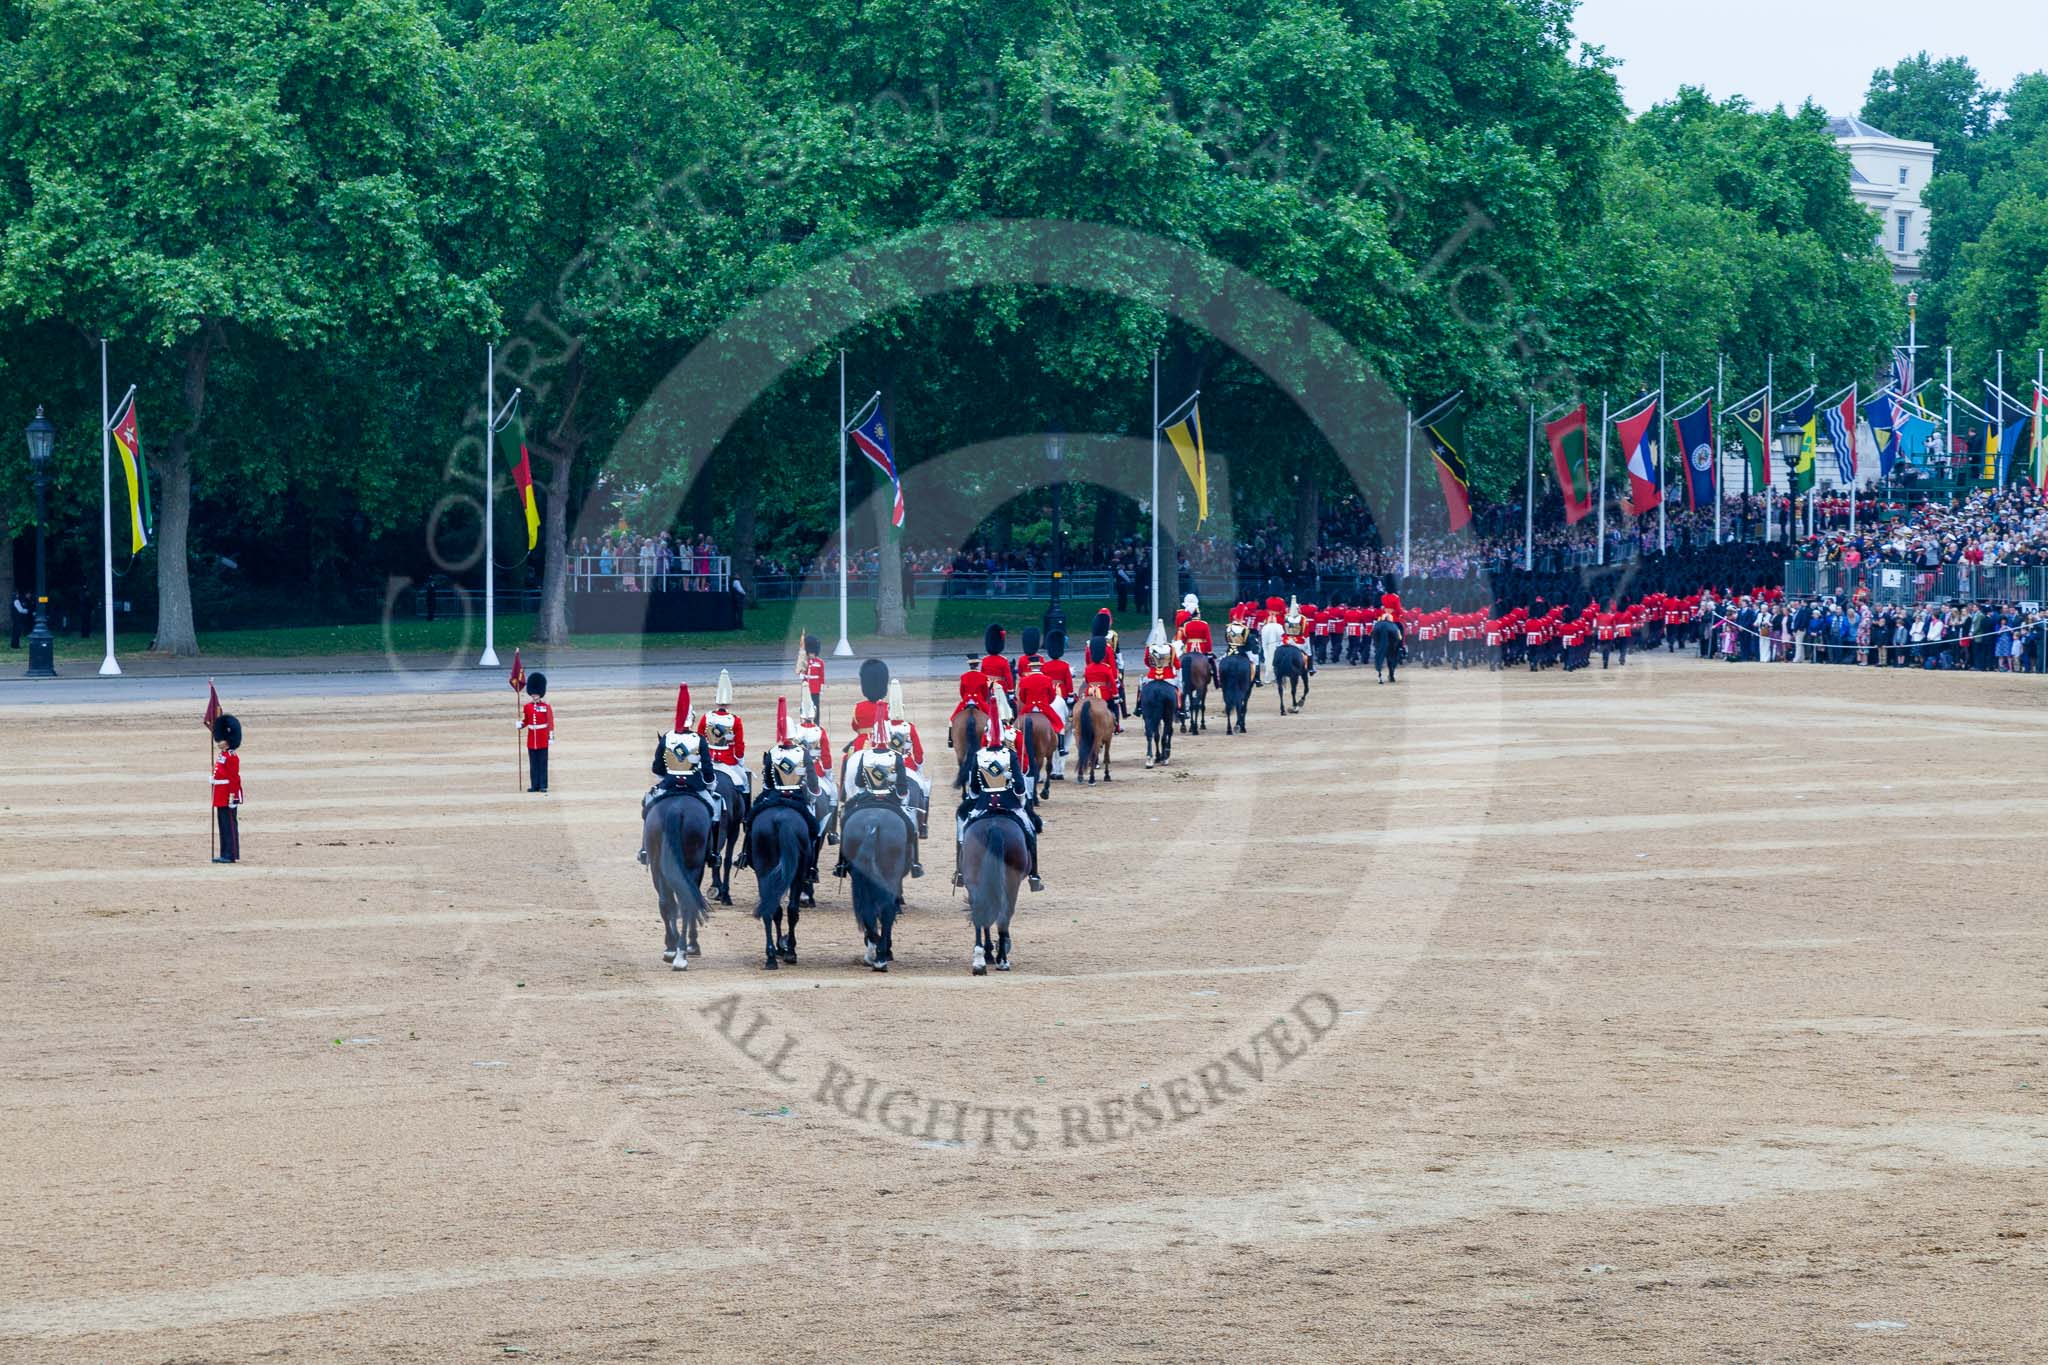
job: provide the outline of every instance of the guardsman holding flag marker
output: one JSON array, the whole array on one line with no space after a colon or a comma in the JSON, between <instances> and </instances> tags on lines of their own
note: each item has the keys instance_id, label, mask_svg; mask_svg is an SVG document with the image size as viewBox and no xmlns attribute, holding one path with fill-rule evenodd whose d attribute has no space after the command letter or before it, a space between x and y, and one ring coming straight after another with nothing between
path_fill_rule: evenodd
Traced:
<instances>
[{"instance_id":1,"label":"guardsman holding flag marker","mask_svg":"<svg viewBox=\"0 0 2048 1365\"><path fill-rule=\"evenodd\" d=\"M519 730L524 739L527 752L530 794L545 794L548 790L548 762L555 721L552 705L546 701L547 684L545 674L535 673L526 678L525 691L530 700L523 707Z\"/></svg>"}]
</instances>

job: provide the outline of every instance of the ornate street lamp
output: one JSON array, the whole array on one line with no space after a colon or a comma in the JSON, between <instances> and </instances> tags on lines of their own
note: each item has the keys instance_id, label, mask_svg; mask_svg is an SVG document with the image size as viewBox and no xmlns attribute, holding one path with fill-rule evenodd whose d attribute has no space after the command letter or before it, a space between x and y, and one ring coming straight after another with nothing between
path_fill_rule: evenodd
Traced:
<instances>
[{"instance_id":1,"label":"ornate street lamp","mask_svg":"<svg viewBox=\"0 0 2048 1365\"><path fill-rule=\"evenodd\" d=\"M29 659L26 675L32 677L54 677L54 641L49 629L45 561L46 490L48 479L48 464L54 448L56 430L39 405L35 417L26 429L36 506L35 579L35 607L33 629L28 639Z\"/></svg>"}]
</instances>

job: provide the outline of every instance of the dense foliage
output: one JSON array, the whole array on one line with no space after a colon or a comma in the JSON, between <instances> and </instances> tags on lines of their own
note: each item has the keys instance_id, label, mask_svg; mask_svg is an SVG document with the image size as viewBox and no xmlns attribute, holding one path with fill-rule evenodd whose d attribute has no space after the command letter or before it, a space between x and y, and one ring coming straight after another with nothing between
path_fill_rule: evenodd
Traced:
<instances>
[{"instance_id":1,"label":"dense foliage","mask_svg":"<svg viewBox=\"0 0 2048 1365\"><path fill-rule=\"evenodd\" d=\"M543 632L561 631L563 544L583 506L716 532L724 546L809 558L832 522L837 348L853 353L855 398L885 390L903 464L1049 429L1145 436L1153 348L1175 393L1200 385L1231 517L1306 528L1361 434L1317 432L1288 390L1195 321L1172 321L1143 276L1075 288L996 283L862 312L848 295L888 298L894 282L830 263L924 229L996 219L1067 220L1129 228L1248 273L1329 327L1396 391L1424 401L1462 387L1474 405L1472 467L1482 494L1518 496L1528 402L1649 386L1667 352L1675 385L1712 383L1716 355L1730 355L1731 382L1758 382L1767 350L1846 379L1869 371L1895 338L1903 312L1819 111L1759 111L1689 93L1631 123L1601 54L1577 44L1570 0L1223 0L1183 7L1110 0L869 0L311 0L0 0L0 412L46 404L63 428L54 523L62 584L89 581L97 550L96 337L110 337L116 391L134 381L159 487L159 540L130 573L158 587L160 646L194 648L192 606L276 583L303 609L343 610L451 560L473 580L484 341L500 342L500 395L516 385L545 503L541 552L514 572L546 572ZM806 340L719 440L645 412L664 375L757 299L796 280L840 332ZM928 490L916 524L999 538L1043 509L1036 437ZM2024 268L2042 222L2000 209L1996 269ZM1092 442L1069 473L1135 492L1124 455ZM1080 535L1112 536L1135 522L1128 499L1089 493ZM22 526L26 477L18 459L0 461L0 537ZM505 515L500 560L524 550ZM2014 115L1957 134L1989 139Z\"/></svg>"}]
</instances>

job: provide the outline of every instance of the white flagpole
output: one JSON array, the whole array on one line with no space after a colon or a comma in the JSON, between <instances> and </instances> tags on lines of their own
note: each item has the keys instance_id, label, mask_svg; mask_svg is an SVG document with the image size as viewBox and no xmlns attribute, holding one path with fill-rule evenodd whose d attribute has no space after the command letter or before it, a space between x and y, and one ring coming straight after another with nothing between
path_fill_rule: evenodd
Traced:
<instances>
[{"instance_id":1,"label":"white flagpole","mask_svg":"<svg viewBox=\"0 0 2048 1365\"><path fill-rule=\"evenodd\" d=\"M487 342L485 431L486 468L484 507L485 547L484 626L485 640L478 667L498 667L500 662L495 651L495 563L494 540L494 484L495 424L496 420L494 344Z\"/></svg>"},{"instance_id":2,"label":"white flagpole","mask_svg":"<svg viewBox=\"0 0 2048 1365\"><path fill-rule=\"evenodd\" d=\"M2009 466L2009 459L2003 449L2003 437L2005 398L2003 387L2004 353L2002 348L1996 351L1995 403L1996 413L1991 422L1992 439L1997 439L2000 444L2000 456L1994 460L1995 485L2002 492L2005 486L2004 473Z\"/></svg>"},{"instance_id":3,"label":"white flagpole","mask_svg":"<svg viewBox=\"0 0 2048 1365\"><path fill-rule=\"evenodd\" d=\"M1723 543L1724 462L1721 435L1721 424L1724 419L1725 357L1717 353L1717 380L1715 394L1715 406L1711 422L1711 439L1714 452L1714 491L1715 503L1714 532L1716 545Z\"/></svg>"},{"instance_id":4,"label":"white flagpole","mask_svg":"<svg viewBox=\"0 0 2048 1365\"><path fill-rule=\"evenodd\" d=\"M1598 565L1605 566L1606 559L1605 529L1606 525L1607 453L1609 418L1609 402L1607 394L1603 391L1603 413L1601 431L1599 493L1600 504L1597 527L1598 543Z\"/></svg>"},{"instance_id":5,"label":"white flagpole","mask_svg":"<svg viewBox=\"0 0 2048 1365\"><path fill-rule=\"evenodd\" d=\"M1667 482L1668 464L1661 431L1657 430L1659 423L1669 425L1670 415L1666 406L1666 356L1660 352L1660 381L1657 399L1657 422L1652 424L1652 432L1657 436L1658 464L1656 478L1659 494L1659 555L1668 554L1667 518L1668 496Z\"/></svg>"},{"instance_id":6,"label":"white flagpole","mask_svg":"<svg viewBox=\"0 0 2048 1365\"><path fill-rule=\"evenodd\" d=\"M834 649L834 657L850 657L854 652L849 640L848 562L850 551L847 532L847 431L846 408L846 350L839 351L839 419L838 423L839 527L838 601L839 609L839 638Z\"/></svg>"},{"instance_id":7,"label":"white flagpole","mask_svg":"<svg viewBox=\"0 0 2048 1365\"><path fill-rule=\"evenodd\" d=\"M1860 381L1852 385L1850 393L1852 412L1847 428L1851 448L1852 474L1849 482L1850 512L1850 535L1855 536L1857 529L1860 476L1860 462L1857 458L1856 443L1856 424L1860 417Z\"/></svg>"},{"instance_id":8,"label":"white flagpole","mask_svg":"<svg viewBox=\"0 0 2048 1365\"><path fill-rule=\"evenodd\" d=\"M1762 433L1765 470L1761 491L1766 510L1763 542L1768 545L1772 534L1774 518L1774 474L1772 457L1776 439L1775 433L1774 352L1767 355L1767 382L1765 388L1764 429Z\"/></svg>"},{"instance_id":9,"label":"white flagpole","mask_svg":"<svg viewBox=\"0 0 2048 1365\"><path fill-rule=\"evenodd\" d=\"M1532 400L1529 407L1527 470L1525 485L1525 538L1524 573L1533 572L1533 530L1534 474L1536 451L1536 409Z\"/></svg>"},{"instance_id":10,"label":"white flagpole","mask_svg":"<svg viewBox=\"0 0 2048 1365\"><path fill-rule=\"evenodd\" d=\"M1412 574L1412 556L1411 537L1413 441L1414 422L1411 408L1404 407L1406 422L1404 465L1404 496L1401 541L1402 577L1406 579Z\"/></svg>"},{"instance_id":11,"label":"white flagpole","mask_svg":"<svg viewBox=\"0 0 2048 1365\"><path fill-rule=\"evenodd\" d=\"M1943 452L1943 464L1949 471L1952 480L1955 476L1953 424L1954 410L1953 377L1953 345L1945 347L1945 361L1946 377L1944 385L1945 400L1943 441L1945 448Z\"/></svg>"},{"instance_id":12,"label":"white flagpole","mask_svg":"<svg viewBox=\"0 0 2048 1365\"><path fill-rule=\"evenodd\" d=\"M104 603L105 611L105 656L99 670L100 676L116 676L122 673L115 656L115 611L111 535L111 413L109 409L109 389L106 337L101 337L100 344L102 391L102 457Z\"/></svg>"},{"instance_id":13,"label":"white flagpole","mask_svg":"<svg viewBox=\"0 0 2048 1365\"><path fill-rule=\"evenodd\" d=\"M1152 359L1153 383L1151 445L1151 593L1150 615L1153 622L1161 621L1159 520L1160 514L1159 463L1160 388L1159 353L1156 347Z\"/></svg>"}]
</instances>

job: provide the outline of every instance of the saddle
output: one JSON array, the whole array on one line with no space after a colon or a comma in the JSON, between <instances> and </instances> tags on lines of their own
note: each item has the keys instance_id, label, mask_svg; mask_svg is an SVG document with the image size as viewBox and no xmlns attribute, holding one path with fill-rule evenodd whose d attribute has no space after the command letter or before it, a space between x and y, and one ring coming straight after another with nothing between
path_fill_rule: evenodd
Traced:
<instances>
[{"instance_id":1,"label":"saddle","mask_svg":"<svg viewBox=\"0 0 2048 1365\"><path fill-rule=\"evenodd\" d=\"M1037 817L1033 814L988 802L982 802L968 813L963 826L963 830L992 817L1001 816L1018 824L1029 839L1037 833Z\"/></svg>"},{"instance_id":2,"label":"saddle","mask_svg":"<svg viewBox=\"0 0 2048 1365\"><path fill-rule=\"evenodd\" d=\"M692 795L703 801L709 811L714 824L722 818L723 802L714 789L692 783L677 785L662 783L655 786L643 798L643 815L665 799L680 795Z\"/></svg>"},{"instance_id":3,"label":"saddle","mask_svg":"<svg viewBox=\"0 0 2048 1365\"><path fill-rule=\"evenodd\" d=\"M912 837L917 838L919 833L916 816L905 802L894 797L866 791L862 791L849 799L841 808L840 827L844 828L846 820L859 811L870 808L890 810L900 814L908 823Z\"/></svg>"}]
</instances>

